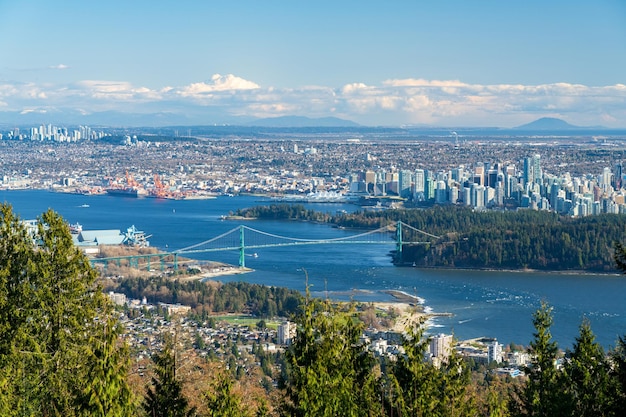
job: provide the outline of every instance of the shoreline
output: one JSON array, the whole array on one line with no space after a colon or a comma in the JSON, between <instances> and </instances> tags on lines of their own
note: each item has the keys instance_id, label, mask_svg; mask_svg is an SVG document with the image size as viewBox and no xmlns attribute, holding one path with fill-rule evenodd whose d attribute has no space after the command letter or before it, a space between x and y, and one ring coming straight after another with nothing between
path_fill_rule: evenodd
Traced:
<instances>
[{"instance_id":1,"label":"shoreline","mask_svg":"<svg viewBox=\"0 0 626 417\"><path fill-rule=\"evenodd\" d=\"M412 303L393 301L391 302L371 302L371 304L378 310L386 312L393 310L399 311L399 315L395 320L392 326L385 328L396 333L404 334L411 328L418 326L423 326L426 331L433 327L432 319L439 317L452 317L453 313L432 313L428 307L421 304L416 305ZM370 303L363 303L364 306Z\"/></svg>"},{"instance_id":2,"label":"shoreline","mask_svg":"<svg viewBox=\"0 0 626 417\"><path fill-rule=\"evenodd\" d=\"M412 268L420 270L431 270L471 272L496 272L500 273L505 272L515 273L538 274L572 275L586 275L609 276L619 276L626 275L626 273L620 273L619 271L611 272L590 271L582 270L545 270L525 268L526 269L508 269L486 268L461 268L439 267L431 267L419 266L413 267L409 265L393 265L399 268Z\"/></svg>"},{"instance_id":3,"label":"shoreline","mask_svg":"<svg viewBox=\"0 0 626 417\"><path fill-rule=\"evenodd\" d=\"M241 268L237 266L223 264L208 271L205 271L195 275L186 277L180 277L176 280L183 281L198 281L203 282L224 276L238 275L252 272L255 270L248 268Z\"/></svg>"}]
</instances>

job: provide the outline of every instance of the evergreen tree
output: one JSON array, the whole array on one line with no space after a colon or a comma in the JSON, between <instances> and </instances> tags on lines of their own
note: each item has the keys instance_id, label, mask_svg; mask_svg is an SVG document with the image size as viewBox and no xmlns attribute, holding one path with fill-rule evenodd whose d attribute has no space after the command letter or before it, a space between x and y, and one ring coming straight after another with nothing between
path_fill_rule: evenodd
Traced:
<instances>
[{"instance_id":1,"label":"evergreen tree","mask_svg":"<svg viewBox=\"0 0 626 417\"><path fill-rule=\"evenodd\" d=\"M73 245L68 226L59 215L49 210L37 220L36 230L28 231L13 213L11 207L5 204L0 207L0 376L0 386L0 408L2 416L21 415L65 416L92 415L84 400L84 389L88 382L115 391L109 384L111 380L100 380L101 374L88 374L94 358L91 346L92 342L110 340L112 357L122 363L128 359L123 349L104 334L101 323L116 323L105 297L95 283L96 274L83 253ZM119 381L126 381L126 367L117 368L120 373L117 377ZM111 408L116 400L122 403L129 398L122 396L110 402ZM126 382L119 382L120 388Z\"/></svg>"},{"instance_id":2,"label":"evergreen tree","mask_svg":"<svg viewBox=\"0 0 626 417\"><path fill-rule=\"evenodd\" d=\"M437 415L446 416L462 416L475 415L477 412L477 407L472 397L468 395L467 389L470 383L470 370L465 362L454 349L440 367L441 378L440 387L440 397L442 400L438 408L440 411Z\"/></svg>"},{"instance_id":3,"label":"evergreen tree","mask_svg":"<svg viewBox=\"0 0 626 417\"><path fill-rule=\"evenodd\" d=\"M38 372L27 372L26 369L41 369L33 364L38 349L28 328L32 312L36 307L34 292L37 287L34 277L32 261L34 254L34 245L24 226L13 212L11 206L4 204L0 206L0 405L0 414L8 416L20 414L25 415L34 415L37 408L30 399L35 397L35 390L38 385L37 380Z\"/></svg>"},{"instance_id":4,"label":"evergreen tree","mask_svg":"<svg viewBox=\"0 0 626 417\"><path fill-rule=\"evenodd\" d=\"M626 247L620 243L615 241L614 246L614 259L618 268L624 273L626 273Z\"/></svg>"},{"instance_id":5,"label":"evergreen tree","mask_svg":"<svg viewBox=\"0 0 626 417\"><path fill-rule=\"evenodd\" d=\"M486 402L487 408L487 412L489 417L508 417L511 415L508 406L508 397L490 387L487 393L487 398Z\"/></svg>"},{"instance_id":6,"label":"evergreen tree","mask_svg":"<svg viewBox=\"0 0 626 417\"><path fill-rule=\"evenodd\" d=\"M83 408L86 415L104 417L121 417L132 415L135 408L133 396L126 379L130 362L126 345L119 346L119 336L122 329L115 321L109 320L103 324L102 337L94 338L90 344L91 348L89 365L87 375L86 385L83 391Z\"/></svg>"},{"instance_id":7,"label":"evergreen tree","mask_svg":"<svg viewBox=\"0 0 626 417\"><path fill-rule=\"evenodd\" d=\"M34 245L25 228L18 218L13 212L11 206L4 204L0 206L0 366L4 365L17 344L25 343L27 337L25 328L31 311L35 307L33 299L35 286L30 284L33 279L31 260L34 256Z\"/></svg>"},{"instance_id":8,"label":"evergreen tree","mask_svg":"<svg viewBox=\"0 0 626 417\"><path fill-rule=\"evenodd\" d=\"M572 405L572 416L606 416L615 415L614 402L618 393L615 382L609 376L609 368L603 348L595 340L589 321L585 319L580 326L580 332L574 345L573 351L569 352L565 366L567 403Z\"/></svg>"},{"instance_id":9,"label":"evergreen tree","mask_svg":"<svg viewBox=\"0 0 626 417\"><path fill-rule=\"evenodd\" d=\"M378 415L380 411L380 403L376 391L376 379L373 372L373 359L359 340L362 333L362 326L354 319L354 310L340 311L329 303L310 299L307 290L307 299L304 312L298 319L299 325L295 340L286 353L286 378L283 382L286 388L286 400L283 406L282 414L292 416L363 416Z\"/></svg>"},{"instance_id":10,"label":"evergreen tree","mask_svg":"<svg viewBox=\"0 0 626 417\"><path fill-rule=\"evenodd\" d=\"M424 327L420 325L410 330L403 343L404 355L400 355L392 370L387 391L387 405L392 411L388 414L397 415L424 416L461 416L477 414L476 408L466 392L469 381L469 370L466 365L455 352L450 352L449 357L438 366L425 359L428 351L429 339L424 337Z\"/></svg>"},{"instance_id":11,"label":"evergreen tree","mask_svg":"<svg viewBox=\"0 0 626 417\"><path fill-rule=\"evenodd\" d=\"M42 393L42 406L45 415L71 415L80 399L81 392L85 382L86 359L90 357L90 342L94 336L99 336L100 329L97 322L100 315L106 313L106 301L103 294L95 286L96 273L90 266L86 256L74 245L67 225L59 215L50 210L43 214L38 224L37 245L33 262L37 283L36 293L37 309L31 313L32 321L30 326L43 359L42 363L44 370L40 384L44 389Z\"/></svg>"},{"instance_id":12,"label":"evergreen tree","mask_svg":"<svg viewBox=\"0 0 626 417\"><path fill-rule=\"evenodd\" d=\"M428 339L423 336L424 329L421 325L411 329L403 341L404 355L400 355L396 363L392 368L392 372L387 390L387 396L391 410L390 414L397 415L426 416L434 415L439 401L437 390L438 384L438 377L436 368L430 363L426 361L426 354L428 350Z\"/></svg>"},{"instance_id":13,"label":"evergreen tree","mask_svg":"<svg viewBox=\"0 0 626 417\"><path fill-rule=\"evenodd\" d=\"M615 407L619 410L626 410L626 337L621 335L618 339L616 348L610 353L611 366L611 370L610 374L617 387L618 392L615 397ZM626 275L626 247L619 242L615 242L614 247L614 259L619 269Z\"/></svg>"},{"instance_id":14,"label":"evergreen tree","mask_svg":"<svg viewBox=\"0 0 626 417\"><path fill-rule=\"evenodd\" d=\"M562 380L560 372L556 367L556 363L558 351L558 344L552 340L550 329L553 321L552 310L544 301L541 306L533 315L533 325L535 329L534 338L530 344L529 353L532 357L531 366L526 368L527 378L526 383L519 395L520 402L512 405L514 414L542 417L552 417L568 415L567 402L562 391Z\"/></svg>"},{"instance_id":15,"label":"evergreen tree","mask_svg":"<svg viewBox=\"0 0 626 417\"><path fill-rule=\"evenodd\" d=\"M615 405L618 410L622 410L626 409L626 338L622 336L618 338L616 349L610 352L611 368L611 372L610 374L617 387L618 394L615 397Z\"/></svg>"},{"instance_id":16,"label":"evergreen tree","mask_svg":"<svg viewBox=\"0 0 626 417\"><path fill-rule=\"evenodd\" d=\"M176 367L177 365L174 350L174 344L170 338L167 338L164 344L163 350L153 355L152 359L154 363L154 376L152 377L151 384L145 396L143 406L144 410L149 417L183 417L195 415L195 410L189 408L188 401L184 396L182 392L182 382L176 378Z\"/></svg>"},{"instance_id":17,"label":"evergreen tree","mask_svg":"<svg viewBox=\"0 0 626 417\"><path fill-rule=\"evenodd\" d=\"M227 374L221 374L214 386L206 395L206 401L209 412L209 417L247 417L250 415L248 411L242 403L242 398L233 392L233 383Z\"/></svg>"}]
</instances>

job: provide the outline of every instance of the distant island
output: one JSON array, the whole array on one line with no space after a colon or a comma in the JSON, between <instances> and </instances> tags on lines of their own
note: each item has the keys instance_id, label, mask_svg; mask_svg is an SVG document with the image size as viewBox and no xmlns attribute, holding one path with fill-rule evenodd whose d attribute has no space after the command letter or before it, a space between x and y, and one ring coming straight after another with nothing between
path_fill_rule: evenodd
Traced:
<instances>
[{"instance_id":1,"label":"distant island","mask_svg":"<svg viewBox=\"0 0 626 417\"><path fill-rule=\"evenodd\" d=\"M584 129L585 127L573 125L561 119L549 117L544 117L534 121L514 128L518 130L526 130L530 131L535 130L565 130Z\"/></svg>"}]
</instances>

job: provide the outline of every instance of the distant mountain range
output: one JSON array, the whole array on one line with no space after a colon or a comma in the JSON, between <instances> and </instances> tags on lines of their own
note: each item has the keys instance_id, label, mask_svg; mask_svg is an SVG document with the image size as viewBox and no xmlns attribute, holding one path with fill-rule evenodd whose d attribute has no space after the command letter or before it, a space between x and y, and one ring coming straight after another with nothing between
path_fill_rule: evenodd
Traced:
<instances>
[{"instance_id":1,"label":"distant mountain range","mask_svg":"<svg viewBox=\"0 0 626 417\"><path fill-rule=\"evenodd\" d=\"M289 128L316 127L359 127L360 125L354 122L334 117L313 118L302 116L287 116L256 119L252 117L228 116L218 111L209 109L199 113L196 109L179 108L175 111L167 112L158 111L145 113L137 113L114 111L109 111L86 113L70 109L53 109L25 112L0 112L0 124L11 125L35 125L52 123L62 125L130 126L137 126L156 127L161 126L222 125L260 127Z\"/></svg>"},{"instance_id":2,"label":"distant mountain range","mask_svg":"<svg viewBox=\"0 0 626 417\"><path fill-rule=\"evenodd\" d=\"M246 124L247 126L268 127L345 127L356 127L361 126L354 122L334 117L315 118L311 118L303 116L280 116L282 117L265 118L252 121Z\"/></svg>"},{"instance_id":3,"label":"distant mountain range","mask_svg":"<svg viewBox=\"0 0 626 417\"><path fill-rule=\"evenodd\" d=\"M172 111L164 112L146 105L145 113L139 113L119 111L106 111L89 113L67 108L41 109L24 112L8 111L0 112L0 127L5 128L36 126L49 123L61 126L76 126L80 125L128 128L133 127L151 128L184 127L204 127L208 129L235 129L252 134L260 129L267 130L283 130L288 131L299 130L311 132L317 129L326 132L330 130L343 132L350 131L369 132L394 131L396 136L410 135L416 133L437 136L451 136L450 131L457 132L459 136L487 136L507 134L512 135L541 135L547 132L551 135L588 135L591 130L623 134L626 129L611 129L600 126L576 126L558 118L544 117L529 123L512 128L489 127L409 126L386 127L361 125L353 121L334 117L314 118L294 115L265 118L227 115L220 108L204 108L200 110L196 107L190 106L172 105Z\"/></svg>"}]
</instances>

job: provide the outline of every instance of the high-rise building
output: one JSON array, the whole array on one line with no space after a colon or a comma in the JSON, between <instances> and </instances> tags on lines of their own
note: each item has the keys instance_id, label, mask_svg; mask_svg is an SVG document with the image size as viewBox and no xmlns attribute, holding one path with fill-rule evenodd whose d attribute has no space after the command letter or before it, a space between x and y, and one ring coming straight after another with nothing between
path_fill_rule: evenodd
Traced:
<instances>
[{"instance_id":1,"label":"high-rise building","mask_svg":"<svg viewBox=\"0 0 626 417\"><path fill-rule=\"evenodd\" d=\"M468 187L463 187L462 192L462 200L464 205L466 206L470 206L472 202L471 197L471 189Z\"/></svg>"},{"instance_id":2,"label":"high-rise building","mask_svg":"<svg viewBox=\"0 0 626 417\"><path fill-rule=\"evenodd\" d=\"M438 181L437 181L436 185L435 196L435 202L438 204L442 204L447 203L448 199L448 192L446 183L442 180Z\"/></svg>"},{"instance_id":3,"label":"high-rise building","mask_svg":"<svg viewBox=\"0 0 626 417\"><path fill-rule=\"evenodd\" d=\"M498 179L498 170L494 169L490 169L487 174L487 181L486 186L488 186L494 188L496 187Z\"/></svg>"},{"instance_id":4,"label":"high-rise building","mask_svg":"<svg viewBox=\"0 0 626 417\"><path fill-rule=\"evenodd\" d=\"M292 327L289 321L285 321L278 326L277 333L278 339L278 343L284 345L289 345L291 342L291 327Z\"/></svg>"},{"instance_id":5,"label":"high-rise building","mask_svg":"<svg viewBox=\"0 0 626 417\"><path fill-rule=\"evenodd\" d=\"M623 176L623 167L621 162L619 162L615 164L615 173L614 173L612 185L614 189L618 191L621 190L622 186Z\"/></svg>"},{"instance_id":6,"label":"high-rise building","mask_svg":"<svg viewBox=\"0 0 626 417\"><path fill-rule=\"evenodd\" d=\"M610 168L608 167L604 167L606 168L603 168L602 174L600 178L600 184L602 187L604 189L612 183L612 173Z\"/></svg>"},{"instance_id":7,"label":"high-rise building","mask_svg":"<svg viewBox=\"0 0 626 417\"><path fill-rule=\"evenodd\" d=\"M485 194L485 190L486 190L484 186L480 185L473 184L471 188L471 205L476 208L481 208L485 207L486 203Z\"/></svg>"},{"instance_id":8,"label":"high-rise building","mask_svg":"<svg viewBox=\"0 0 626 417\"><path fill-rule=\"evenodd\" d=\"M473 182L480 185L485 185L485 173L484 164L480 163L477 163L477 165L475 168Z\"/></svg>"},{"instance_id":9,"label":"high-rise building","mask_svg":"<svg viewBox=\"0 0 626 417\"><path fill-rule=\"evenodd\" d=\"M523 179L525 188L529 184L534 182L541 183L543 178L541 166L541 157L539 154L535 154L533 157L524 158L523 163Z\"/></svg>"},{"instance_id":10,"label":"high-rise building","mask_svg":"<svg viewBox=\"0 0 626 417\"><path fill-rule=\"evenodd\" d=\"M411 171L405 170L400 170L398 176L398 193L400 197L405 198L409 198L411 195L411 186L413 182L413 176Z\"/></svg>"},{"instance_id":11,"label":"high-rise building","mask_svg":"<svg viewBox=\"0 0 626 417\"><path fill-rule=\"evenodd\" d=\"M426 200L431 200L435 198L435 183L431 172L427 171L425 171L425 178L424 193Z\"/></svg>"},{"instance_id":12,"label":"high-rise building","mask_svg":"<svg viewBox=\"0 0 626 417\"><path fill-rule=\"evenodd\" d=\"M488 356L487 354L488 363L496 362L498 363L502 362L502 345L500 345L496 340L488 345Z\"/></svg>"},{"instance_id":13,"label":"high-rise building","mask_svg":"<svg viewBox=\"0 0 626 417\"><path fill-rule=\"evenodd\" d=\"M541 167L541 158L539 154L537 154L533 156L533 173L535 182L541 182L543 178L543 175Z\"/></svg>"},{"instance_id":14,"label":"high-rise building","mask_svg":"<svg viewBox=\"0 0 626 417\"><path fill-rule=\"evenodd\" d=\"M453 339L452 335L438 334L440 335L433 336L430 341L429 348L429 352L432 358L436 358L440 360L444 360L448 358L452 350L452 345Z\"/></svg>"},{"instance_id":15,"label":"high-rise building","mask_svg":"<svg viewBox=\"0 0 626 417\"><path fill-rule=\"evenodd\" d=\"M459 199L459 188L455 185L454 185L449 188L448 197L448 201L453 204L457 203Z\"/></svg>"},{"instance_id":16,"label":"high-rise building","mask_svg":"<svg viewBox=\"0 0 626 417\"><path fill-rule=\"evenodd\" d=\"M494 203L497 206L502 206L504 205L504 201L505 193L504 188L502 184L502 182L498 182L495 188L495 192Z\"/></svg>"},{"instance_id":17,"label":"high-rise building","mask_svg":"<svg viewBox=\"0 0 626 417\"><path fill-rule=\"evenodd\" d=\"M415 193L424 193L425 189L425 174L424 170L418 168L415 172L414 181Z\"/></svg>"},{"instance_id":18,"label":"high-rise building","mask_svg":"<svg viewBox=\"0 0 626 417\"><path fill-rule=\"evenodd\" d=\"M465 167L461 166L460 167L452 169L451 172L451 177L454 181L461 182L464 180L464 176L465 176L464 172L464 168Z\"/></svg>"}]
</instances>

